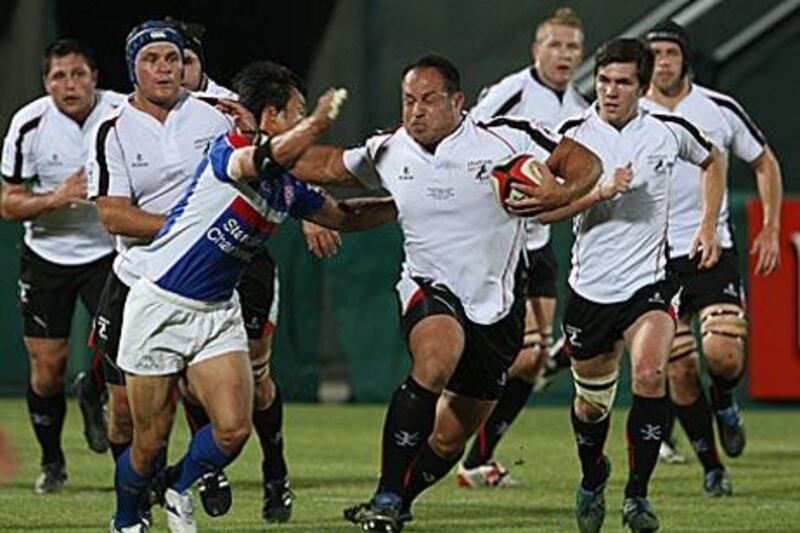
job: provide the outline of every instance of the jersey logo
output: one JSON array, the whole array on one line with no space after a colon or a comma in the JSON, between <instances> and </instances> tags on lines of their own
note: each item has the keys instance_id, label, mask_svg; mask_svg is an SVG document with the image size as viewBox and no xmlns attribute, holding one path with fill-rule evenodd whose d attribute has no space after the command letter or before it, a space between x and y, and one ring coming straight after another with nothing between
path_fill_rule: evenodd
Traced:
<instances>
[{"instance_id":1,"label":"jersey logo","mask_svg":"<svg viewBox=\"0 0 800 533\"><path fill-rule=\"evenodd\" d=\"M455 193L453 187L427 187L427 195L430 199L441 201L450 199L455 197Z\"/></svg>"},{"instance_id":2,"label":"jersey logo","mask_svg":"<svg viewBox=\"0 0 800 533\"><path fill-rule=\"evenodd\" d=\"M734 298L738 298L739 296L739 292L733 282L729 282L723 290L723 294L725 294Z\"/></svg>"},{"instance_id":3,"label":"jersey logo","mask_svg":"<svg viewBox=\"0 0 800 533\"><path fill-rule=\"evenodd\" d=\"M59 159L59 157L57 153L53 153L50 158L49 157L45 163L46 166L50 167L63 166L63 162Z\"/></svg>"},{"instance_id":4,"label":"jersey logo","mask_svg":"<svg viewBox=\"0 0 800 533\"><path fill-rule=\"evenodd\" d=\"M647 157L647 163L652 166L654 173L659 176L664 177L671 175L674 164L673 160L667 156L660 154L654 154Z\"/></svg>"},{"instance_id":5,"label":"jersey logo","mask_svg":"<svg viewBox=\"0 0 800 533\"><path fill-rule=\"evenodd\" d=\"M135 157L135 160L130 164L134 168L143 168L149 166L149 163L144 157L141 153L137 153Z\"/></svg>"},{"instance_id":6,"label":"jersey logo","mask_svg":"<svg viewBox=\"0 0 800 533\"><path fill-rule=\"evenodd\" d=\"M493 161L490 159L480 159L482 160L467 161L467 172L471 174L474 173L475 181L480 182L490 179L490 169L492 166Z\"/></svg>"},{"instance_id":7,"label":"jersey logo","mask_svg":"<svg viewBox=\"0 0 800 533\"><path fill-rule=\"evenodd\" d=\"M411 173L408 166L404 166L402 172L398 175L397 179L403 181L409 181L414 179L414 177Z\"/></svg>"}]
</instances>

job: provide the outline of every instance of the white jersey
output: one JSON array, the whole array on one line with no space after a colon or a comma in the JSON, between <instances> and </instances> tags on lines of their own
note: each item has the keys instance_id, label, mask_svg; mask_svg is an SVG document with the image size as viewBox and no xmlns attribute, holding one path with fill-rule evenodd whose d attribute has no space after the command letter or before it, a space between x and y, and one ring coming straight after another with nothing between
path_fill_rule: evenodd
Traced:
<instances>
[{"instance_id":1,"label":"white jersey","mask_svg":"<svg viewBox=\"0 0 800 533\"><path fill-rule=\"evenodd\" d=\"M688 119L705 133L719 149L727 168L730 152L746 163L751 163L763 153L767 143L764 136L738 103L726 95L692 84L690 92L675 106L674 112ZM689 255L694 234L702 218L702 186L699 178L701 170L695 166L679 161L674 169L675 177L671 195L669 218L669 245L671 258ZM720 213L718 228L722 247L729 248L734 246L729 224L727 189ZM650 99L641 99L642 107L655 111L662 111L667 109Z\"/></svg>"},{"instance_id":2,"label":"white jersey","mask_svg":"<svg viewBox=\"0 0 800 533\"><path fill-rule=\"evenodd\" d=\"M664 279L665 275L668 205L675 163L680 159L699 166L709 158L713 145L701 131L684 118L671 114L651 113L643 110L620 130L602 120L593 106L577 118L564 121L558 132L582 143L594 151L602 160L604 175L600 180L608 180L616 168L632 163L633 177L629 190L594 206L576 216L573 222L575 240L572 251L572 267L569 278L571 288L583 297L597 303L615 303L627 300L640 288Z\"/></svg>"},{"instance_id":3,"label":"white jersey","mask_svg":"<svg viewBox=\"0 0 800 533\"><path fill-rule=\"evenodd\" d=\"M99 125L88 165L89 197L114 196L129 198L133 205L151 213L165 214L174 206L185 191L211 140L231 127L231 123L223 114L204 102L184 93L177 104L170 110L164 123L137 109L128 101ZM129 286L141 276L140 267L130 260L129 252L132 247L145 244L150 240L118 236L117 241L118 254L113 266L115 272L122 282Z\"/></svg>"},{"instance_id":4,"label":"white jersey","mask_svg":"<svg viewBox=\"0 0 800 533\"><path fill-rule=\"evenodd\" d=\"M486 123L478 123L467 115L453 133L441 141L433 154L414 141L404 128L370 137L363 146L344 152L344 163L350 172L363 181L377 178L379 185L388 190L396 203L404 239L405 260L398 290L402 302L406 302L410 278L424 278L446 287L459 298L469 319L478 324L493 324L507 315L513 303L514 276L521 250L522 219L508 214L497 200L490 181L490 171L499 162L513 154L530 153L544 161L559 141L558 137L526 120L501 116Z\"/></svg>"},{"instance_id":5,"label":"white jersey","mask_svg":"<svg viewBox=\"0 0 800 533\"><path fill-rule=\"evenodd\" d=\"M107 115L125 100L123 95L109 91L98 90L94 107L82 125L60 111L51 96L41 97L20 109L13 117L4 142L2 160L2 176L7 183L27 185L32 193L50 193L59 187L66 178L85 165L94 127ZM88 263L113 252L113 239L102 226L95 206L87 202L76 202L68 207L46 213L24 222L24 243L37 254L48 261L63 265L78 265Z\"/></svg>"},{"instance_id":6,"label":"white jersey","mask_svg":"<svg viewBox=\"0 0 800 533\"><path fill-rule=\"evenodd\" d=\"M470 112L477 120L487 120L493 117L504 115L512 115L524 117L529 120L534 120L549 129L554 130L564 119L582 112L589 104L570 82L564 91L557 91L544 84L533 67L527 67L505 77L496 84L484 89L477 103ZM525 223L526 237L526 249L535 251L545 246L550 241L550 226L540 224L532 218L528 218Z\"/></svg>"}]
</instances>

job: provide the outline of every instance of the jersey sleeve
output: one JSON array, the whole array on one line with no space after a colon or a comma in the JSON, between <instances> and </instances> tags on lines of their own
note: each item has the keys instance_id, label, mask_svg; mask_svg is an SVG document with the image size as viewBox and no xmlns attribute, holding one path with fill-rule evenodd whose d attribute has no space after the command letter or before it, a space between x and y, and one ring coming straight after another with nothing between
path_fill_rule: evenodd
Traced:
<instances>
[{"instance_id":1,"label":"jersey sleeve","mask_svg":"<svg viewBox=\"0 0 800 533\"><path fill-rule=\"evenodd\" d=\"M231 158L236 148L237 138L232 134L225 134L217 137L212 143L209 149L207 156L215 177L221 181L230 183L236 181L231 175L230 166Z\"/></svg>"},{"instance_id":2,"label":"jersey sleeve","mask_svg":"<svg viewBox=\"0 0 800 533\"><path fill-rule=\"evenodd\" d=\"M518 117L503 116L494 118L487 122L483 122L478 125L487 130L502 140L517 153L528 153L543 161L548 158L560 141L562 136L550 130L537 122Z\"/></svg>"},{"instance_id":3,"label":"jersey sleeve","mask_svg":"<svg viewBox=\"0 0 800 533\"><path fill-rule=\"evenodd\" d=\"M678 142L678 156L682 159L698 166L705 162L711 154L713 148L713 144L709 138L697 127L691 122L685 118L679 115L659 115L659 117L673 134Z\"/></svg>"},{"instance_id":4,"label":"jersey sleeve","mask_svg":"<svg viewBox=\"0 0 800 533\"><path fill-rule=\"evenodd\" d=\"M100 123L93 136L86 168L87 186L87 197L91 200L105 196L119 196L131 198L133 193L124 155L119 140L116 129L117 116L114 116Z\"/></svg>"},{"instance_id":5,"label":"jersey sleeve","mask_svg":"<svg viewBox=\"0 0 800 533\"><path fill-rule=\"evenodd\" d=\"M23 113L24 109L14 115L4 140L2 155L2 175L4 180L11 184L21 184L34 178L37 174L34 150L36 131L41 119L40 115L33 116L29 113Z\"/></svg>"},{"instance_id":6,"label":"jersey sleeve","mask_svg":"<svg viewBox=\"0 0 800 533\"><path fill-rule=\"evenodd\" d=\"M345 150L343 154L343 162L348 171L365 187L371 189L378 189L382 186L376 163L380 152L384 147L385 143L390 135L383 134L370 137L363 145Z\"/></svg>"},{"instance_id":7,"label":"jersey sleeve","mask_svg":"<svg viewBox=\"0 0 800 533\"><path fill-rule=\"evenodd\" d=\"M726 105L722 107L722 112L731 129L730 150L737 157L747 163L751 163L761 155L766 147L767 142L765 137L755 123L738 103L733 100L729 100Z\"/></svg>"},{"instance_id":8,"label":"jersey sleeve","mask_svg":"<svg viewBox=\"0 0 800 533\"><path fill-rule=\"evenodd\" d=\"M487 87L482 90L474 107L471 109L470 114L477 120L487 121L498 116L513 115L518 113L518 109L523 97L523 89L518 83L514 83L509 79L505 79L494 85Z\"/></svg>"}]
</instances>

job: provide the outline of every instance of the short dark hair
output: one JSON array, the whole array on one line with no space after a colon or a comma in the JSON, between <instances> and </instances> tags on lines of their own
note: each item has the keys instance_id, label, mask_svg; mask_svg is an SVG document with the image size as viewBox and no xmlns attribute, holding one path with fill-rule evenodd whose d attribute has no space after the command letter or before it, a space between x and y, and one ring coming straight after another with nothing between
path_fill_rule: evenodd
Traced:
<instances>
[{"instance_id":1,"label":"short dark hair","mask_svg":"<svg viewBox=\"0 0 800 533\"><path fill-rule=\"evenodd\" d=\"M42 73L43 77L47 76L51 67L53 58L60 58L72 54L81 55L93 72L97 70L94 52L87 46L72 38L64 38L51 43L46 49L42 58Z\"/></svg>"},{"instance_id":2,"label":"short dark hair","mask_svg":"<svg viewBox=\"0 0 800 533\"><path fill-rule=\"evenodd\" d=\"M407 65L403 69L401 78L404 78L409 71L420 68L432 68L438 71L445 81L445 90L450 94L461 91L460 80L460 76L456 67L447 59L441 56L435 55L426 55Z\"/></svg>"},{"instance_id":3,"label":"short dark hair","mask_svg":"<svg viewBox=\"0 0 800 533\"><path fill-rule=\"evenodd\" d=\"M641 40L636 38L618 38L610 41L601 46L595 56L594 75L596 76L599 69L612 63L635 63L637 68L637 78L640 85L645 89L649 86L654 66L654 55L647 45Z\"/></svg>"},{"instance_id":4,"label":"short dark hair","mask_svg":"<svg viewBox=\"0 0 800 533\"><path fill-rule=\"evenodd\" d=\"M252 113L259 120L265 108L270 104L280 111L284 110L292 94L292 89L298 90L301 94L306 95L306 89L300 77L288 68L270 61L257 61L247 65L234 77L233 82L234 89L238 95L240 103Z\"/></svg>"}]
</instances>

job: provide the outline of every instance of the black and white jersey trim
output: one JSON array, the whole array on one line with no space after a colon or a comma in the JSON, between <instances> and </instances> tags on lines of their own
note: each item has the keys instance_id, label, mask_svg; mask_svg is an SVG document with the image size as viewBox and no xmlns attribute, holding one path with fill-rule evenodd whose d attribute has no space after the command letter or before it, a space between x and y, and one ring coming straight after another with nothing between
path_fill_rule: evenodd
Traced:
<instances>
[{"instance_id":1,"label":"black and white jersey trim","mask_svg":"<svg viewBox=\"0 0 800 533\"><path fill-rule=\"evenodd\" d=\"M669 122L677 124L686 129L706 150L711 151L713 148L713 144L693 123L682 117L677 115L654 113L650 115L664 122Z\"/></svg>"},{"instance_id":2,"label":"black and white jersey trim","mask_svg":"<svg viewBox=\"0 0 800 533\"><path fill-rule=\"evenodd\" d=\"M767 143L766 138L752 120L741 107L732 101L724 98L713 96L708 97L719 106L727 109L734 113L737 117L745 126L751 135L763 146Z\"/></svg>"},{"instance_id":3,"label":"black and white jersey trim","mask_svg":"<svg viewBox=\"0 0 800 533\"><path fill-rule=\"evenodd\" d=\"M96 161L99 173L98 178L98 191L96 197L107 196L109 185L109 174L106 156L106 144L109 134L116 123L117 117L113 117L101 123L98 130L96 138Z\"/></svg>"},{"instance_id":4,"label":"black and white jersey trim","mask_svg":"<svg viewBox=\"0 0 800 533\"><path fill-rule=\"evenodd\" d=\"M569 119L562 123L558 130L558 133L563 135L570 130L576 128L585 122L587 118L577 118L573 119Z\"/></svg>"},{"instance_id":5,"label":"black and white jersey trim","mask_svg":"<svg viewBox=\"0 0 800 533\"><path fill-rule=\"evenodd\" d=\"M521 102L523 93L522 88L510 97L493 113L492 118L497 117L509 114L509 112Z\"/></svg>"},{"instance_id":6,"label":"black and white jersey trim","mask_svg":"<svg viewBox=\"0 0 800 533\"><path fill-rule=\"evenodd\" d=\"M23 180L22 172L23 164L23 151L22 149L25 136L36 128L37 128L41 120L42 116L40 115L24 123L19 129L15 143L15 153L13 171L11 176L4 177L6 181L11 184L20 184Z\"/></svg>"},{"instance_id":7,"label":"black and white jersey trim","mask_svg":"<svg viewBox=\"0 0 800 533\"><path fill-rule=\"evenodd\" d=\"M523 120L517 120L507 117L499 117L486 122L478 122L478 127L489 129L496 127L508 127L523 131L528 134L531 139L538 145L549 152L553 152L558 143L552 139L541 130L533 126L531 122Z\"/></svg>"}]
</instances>

